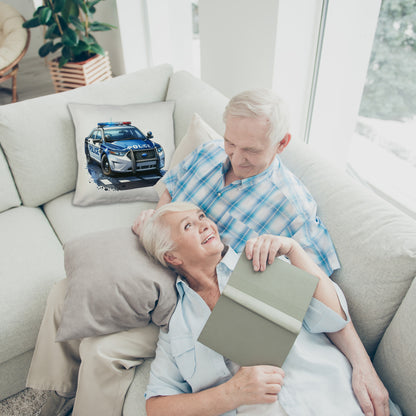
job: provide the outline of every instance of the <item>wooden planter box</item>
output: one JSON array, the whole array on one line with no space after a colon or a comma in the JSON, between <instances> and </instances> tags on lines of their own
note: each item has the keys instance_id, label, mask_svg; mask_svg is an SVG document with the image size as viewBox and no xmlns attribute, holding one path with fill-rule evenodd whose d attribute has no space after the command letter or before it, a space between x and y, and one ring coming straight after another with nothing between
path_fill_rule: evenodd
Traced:
<instances>
[{"instance_id":1,"label":"wooden planter box","mask_svg":"<svg viewBox=\"0 0 416 416\"><path fill-rule=\"evenodd\" d=\"M57 59L48 62L49 68L54 86L56 92L61 92L92 84L112 77L111 68L107 51L105 56L99 55L94 56L83 62L69 63L65 64L62 68L59 68L59 64Z\"/></svg>"}]
</instances>

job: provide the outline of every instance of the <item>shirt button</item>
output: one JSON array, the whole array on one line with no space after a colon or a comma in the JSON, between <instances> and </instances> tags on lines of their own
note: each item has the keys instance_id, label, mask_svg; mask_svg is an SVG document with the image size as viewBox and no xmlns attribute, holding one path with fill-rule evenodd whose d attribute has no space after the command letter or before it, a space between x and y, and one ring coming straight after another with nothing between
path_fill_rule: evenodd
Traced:
<instances>
[{"instance_id":1,"label":"shirt button","mask_svg":"<svg viewBox=\"0 0 416 416\"><path fill-rule=\"evenodd\" d=\"M219 197L222 195L221 192L218 192L217 195Z\"/></svg>"}]
</instances>

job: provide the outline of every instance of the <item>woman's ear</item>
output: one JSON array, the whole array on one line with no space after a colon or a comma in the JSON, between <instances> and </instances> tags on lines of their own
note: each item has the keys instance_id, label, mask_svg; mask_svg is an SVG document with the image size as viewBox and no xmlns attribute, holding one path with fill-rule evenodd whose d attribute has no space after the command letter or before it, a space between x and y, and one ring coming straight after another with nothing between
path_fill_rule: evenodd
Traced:
<instances>
[{"instance_id":1,"label":"woman's ear","mask_svg":"<svg viewBox=\"0 0 416 416\"><path fill-rule=\"evenodd\" d=\"M171 252L168 252L164 254L164 259L166 262L167 263L173 266L177 266L182 264L183 262Z\"/></svg>"}]
</instances>

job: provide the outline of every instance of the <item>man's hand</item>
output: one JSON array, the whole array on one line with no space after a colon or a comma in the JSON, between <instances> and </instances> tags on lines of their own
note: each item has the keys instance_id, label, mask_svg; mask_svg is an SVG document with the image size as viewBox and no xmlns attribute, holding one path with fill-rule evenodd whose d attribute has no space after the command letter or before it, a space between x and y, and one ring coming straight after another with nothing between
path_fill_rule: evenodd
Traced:
<instances>
[{"instance_id":1,"label":"man's hand","mask_svg":"<svg viewBox=\"0 0 416 416\"><path fill-rule=\"evenodd\" d=\"M234 406L237 407L241 405L268 403L272 403L277 400L277 396L281 389L283 384L284 372L281 368L267 365L260 365L249 367L241 367L238 371L226 384L227 393L231 400L235 401Z\"/></svg>"},{"instance_id":2,"label":"man's hand","mask_svg":"<svg viewBox=\"0 0 416 416\"><path fill-rule=\"evenodd\" d=\"M252 261L254 271L264 271L267 264L272 264L275 258L282 255L289 255L291 251L297 243L296 241L290 238L266 234L261 236L253 238L247 241L245 251L247 258Z\"/></svg>"},{"instance_id":3,"label":"man's hand","mask_svg":"<svg viewBox=\"0 0 416 416\"><path fill-rule=\"evenodd\" d=\"M389 405L389 396L387 390L379 378L373 367L366 368L360 367L357 369L353 368L352 379L352 386L355 394L364 414L367 416L390 416Z\"/></svg>"},{"instance_id":4,"label":"man's hand","mask_svg":"<svg viewBox=\"0 0 416 416\"><path fill-rule=\"evenodd\" d=\"M140 232L142 227L145 222L149 218L154 214L155 210L153 209L147 209L149 210L142 211L135 221L133 225L132 226L132 230L136 235L140 236Z\"/></svg>"}]
</instances>

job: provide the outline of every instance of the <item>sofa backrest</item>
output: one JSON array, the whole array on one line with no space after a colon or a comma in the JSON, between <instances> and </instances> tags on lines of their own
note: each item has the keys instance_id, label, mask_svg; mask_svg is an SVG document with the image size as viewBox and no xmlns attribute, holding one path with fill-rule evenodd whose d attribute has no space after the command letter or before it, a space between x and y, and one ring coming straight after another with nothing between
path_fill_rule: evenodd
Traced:
<instances>
[{"instance_id":1,"label":"sofa backrest","mask_svg":"<svg viewBox=\"0 0 416 416\"><path fill-rule=\"evenodd\" d=\"M0 213L6 210L20 205L21 203L20 199L11 174L7 161L2 149L0 145Z\"/></svg>"},{"instance_id":2,"label":"sofa backrest","mask_svg":"<svg viewBox=\"0 0 416 416\"><path fill-rule=\"evenodd\" d=\"M161 101L165 101L169 79L172 73L172 68L169 64L132 73L96 84L61 93L7 105L0 106L0 143L5 153L23 204L27 206L38 206L75 189L77 166L74 125L67 107L68 102L95 104L111 104L115 105ZM107 87L111 81L111 88Z\"/></svg>"}]
</instances>

